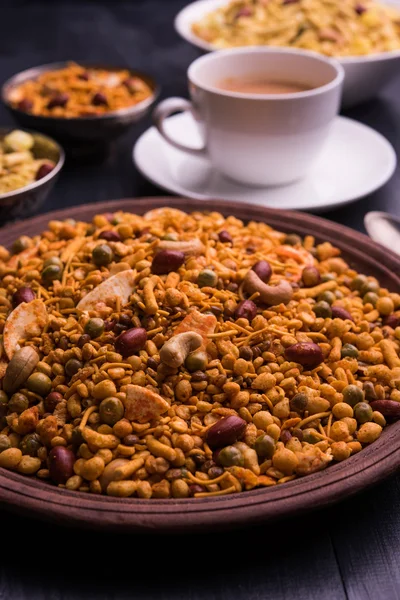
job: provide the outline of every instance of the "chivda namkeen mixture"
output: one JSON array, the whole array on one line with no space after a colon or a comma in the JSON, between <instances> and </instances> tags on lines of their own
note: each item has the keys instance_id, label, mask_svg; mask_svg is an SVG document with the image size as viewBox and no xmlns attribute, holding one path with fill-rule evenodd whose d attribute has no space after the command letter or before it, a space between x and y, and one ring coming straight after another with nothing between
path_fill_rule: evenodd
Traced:
<instances>
[{"instance_id":1,"label":"chivda namkeen mixture","mask_svg":"<svg viewBox=\"0 0 400 600\"><path fill-rule=\"evenodd\" d=\"M33 136L25 131L15 130L5 136L0 142L0 194L4 194L26 186L46 176L54 169L55 163L48 159L37 159L34 155L34 149L35 141Z\"/></svg>"},{"instance_id":2,"label":"chivda namkeen mixture","mask_svg":"<svg viewBox=\"0 0 400 600\"><path fill-rule=\"evenodd\" d=\"M331 56L352 56L390 51L400 49L400 13L398 9L369 0L232 0L208 14L199 21L192 25L193 32L200 38L218 48L252 45L286 46L316 51Z\"/></svg>"},{"instance_id":3,"label":"chivda namkeen mixture","mask_svg":"<svg viewBox=\"0 0 400 600\"><path fill-rule=\"evenodd\" d=\"M89 116L96 116L113 111L130 107L150 97L154 92L147 83L139 77L131 74L129 70L112 71L98 68L87 68L75 63L69 63L66 67L44 72L35 79L28 80L14 87L9 93L8 100L14 108L36 115L51 117L73 118Z\"/></svg>"},{"instance_id":4,"label":"chivda namkeen mixture","mask_svg":"<svg viewBox=\"0 0 400 600\"><path fill-rule=\"evenodd\" d=\"M400 416L400 295L381 288L377 280L353 271L330 242L315 244L314 237L280 233L266 224L227 218L216 212L186 214L176 209L160 208L141 216L120 212L96 215L92 222L52 221L41 235L16 239L10 251L0 246L0 330L2 338L0 409L1 413L0 466L73 490L120 497L159 498L210 497L281 484L345 460L377 440L386 424Z\"/></svg>"}]
</instances>

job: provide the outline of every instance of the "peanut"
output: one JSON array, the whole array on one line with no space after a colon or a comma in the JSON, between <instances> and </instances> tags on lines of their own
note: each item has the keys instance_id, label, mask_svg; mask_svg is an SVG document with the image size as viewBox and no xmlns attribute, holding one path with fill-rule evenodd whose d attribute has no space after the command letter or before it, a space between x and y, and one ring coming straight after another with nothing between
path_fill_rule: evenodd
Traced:
<instances>
[{"instance_id":1,"label":"peanut","mask_svg":"<svg viewBox=\"0 0 400 600\"><path fill-rule=\"evenodd\" d=\"M17 448L9 448L0 453L0 467L11 469L17 468L17 467L20 462L22 458L22 451Z\"/></svg>"},{"instance_id":2,"label":"peanut","mask_svg":"<svg viewBox=\"0 0 400 600\"><path fill-rule=\"evenodd\" d=\"M110 483L107 487L107 495L111 496L122 497L127 497L132 496L135 492L137 487L137 483L133 481L114 481Z\"/></svg>"}]
</instances>

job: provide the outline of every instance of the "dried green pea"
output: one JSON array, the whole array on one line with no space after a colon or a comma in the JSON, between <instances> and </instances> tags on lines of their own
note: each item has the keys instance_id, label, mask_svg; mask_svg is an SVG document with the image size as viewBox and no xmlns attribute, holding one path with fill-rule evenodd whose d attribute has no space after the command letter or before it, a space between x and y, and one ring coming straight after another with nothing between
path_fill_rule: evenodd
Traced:
<instances>
[{"instance_id":1,"label":"dried green pea","mask_svg":"<svg viewBox=\"0 0 400 600\"><path fill-rule=\"evenodd\" d=\"M256 440L254 448L258 456L262 458L271 458L275 450L275 446L276 442L272 437L267 434L259 436Z\"/></svg>"},{"instance_id":2,"label":"dried green pea","mask_svg":"<svg viewBox=\"0 0 400 600\"><path fill-rule=\"evenodd\" d=\"M343 390L343 401L353 407L358 403L364 401L364 394L361 388L355 385L347 385Z\"/></svg>"},{"instance_id":3,"label":"dried green pea","mask_svg":"<svg viewBox=\"0 0 400 600\"><path fill-rule=\"evenodd\" d=\"M293 233L291 234L287 234L284 241L285 244L293 246L302 244L302 238L298 235Z\"/></svg>"},{"instance_id":4,"label":"dried green pea","mask_svg":"<svg viewBox=\"0 0 400 600\"><path fill-rule=\"evenodd\" d=\"M69 359L65 365L65 373L66 373L68 377L72 377L83 367L83 363L80 361L76 359Z\"/></svg>"},{"instance_id":5,"label":"dried green pea","mask_svg":"<svg viewBox=\"0 0 400 600\"><path fill-rule=\"evenodd\" d=\"M214 287L216 286L218 281L218 277L216 273L210 269L204 269L199 273L197 282L199 287Z\"/></svg>"},{"instance_id":6,"label":"dried green pea","mask_svg":"<svg viewBox=\"0 0 400 600\"><path fill-rule=\"evenodd\" d=\"M294 396L290 399L289 403L290 405L290 409L295 412L301 413L305 411L307 407L308 403L308 397L303 393L298 392L295 396Z\"/></svg>"},{"instance_id":7,"label":"dried green pea","mask_svg":"<svg viewBox=\"0 0 400 600\"><path fill-rule=\"evenodd\" d=\"M312 428L308 428L303 430L303 441L310 444L315 444L321 441L321 437L317 435L317 431Z\"/></svg>"},{"instance_id":8,"label":"dried green pea","mask_svg":"<svg viewBox=\"0 0 400 600\"><path fill-rule=\"evenodd\" d=\"M330 305L332 305L336 298L336 295L332 292L328 290L318 295L318 302L324 302Z\"/></svg>"},{"instance_id":9,"label":"dried green pea","mask_svg":"<svg viewBox=\"0 0 400 600\"><path fill-rule=\"evenodd\" d=\"M20 443L20 449L22 454L31 456L36 457L39 449L42 445L39 435L35 433L31 433L24 436Z\"/></svg>"},{"instance_id":10,"label":"dried green pea","mask_svg":"<svg viewBox=\"0 0 400 600\"><path fill-rule=\"evenodd\" d=\"M112 426L124 417L124 406L118 398L114 397L110 397L106 398L100 403L99 410L100 417L103 423Z\"/></svg>"},{"instance_id":11,"label":"dried green pea","mask_svg":"<svg viewBox=\"0 0 400 600\"><path fill-rule=\"evenodd\" d=\"M96 266L105 266L112 262L113 258L113 253L110 247L106 244L100 244L93 249L92 254L92 260Z\"/></svg>"},{"instance_id":12,"label":"dried green pea","mask_svg":"<svg viewBox=\"0 0 400 600\"><path fill-rule=\"evenodd\" d=\"M31 243L31 241L29 237L25 236L21 236L21 237L15 240L12 245L11 249L13 254L18 254L30 247Z\"/></svg>"},{"instance_id":13,"label":"dried green pea","mask_svg":"<svg viewBox=\"0 0 400 600\"><path fill-rule=\"evenodd\" d=\"M371 280L369 281L368 281L363 285L359 291L360 291L360 295L364 297L367 293L373 293L377 294L380 290L380 286L378 282Z\"/></svg>"},{"instance_id":14,"label":"dried green pea","mask_svg":"<svg viewBox=\"0 0 400 600\"><path fill-rule=\"evenodd\" d=\"M36 372L29 376L26 384L29 390L43 397L46 396L50 393L52 385L51 379L43 373Z\"/></svg>"},{"instance_id":15,"label":"dried green pea","mask_svg":"<svg viewBox=\"0 0 400 600\"><path fill-rule=\"evenodd\" d=\"M354 416L358 422L358 423L363 424L372 420L373 411L370 405L366 402L358 402L354 407Z\"/></svg>"},{"instance_id":16,"label":"dried green pea","mask_svg":"<svg viewBox=\"0 0 400 600\"><path fill-rule=\"evenodd\" d=\"M60 258L58 257L52 257L44 261L43 267L44 269L51 265L56 265L60 267L61 269L63 268L63 264Z\"/></svg>"},{"instance_id":17,"label":"dried green pea","mask_svg":"<svg viewBox=\"0 0 400 600\"><path fill-rule=\"evenodd\" d=\"M321 283L325 283L329 281L333 281L336 279L336 275L333 273L326 273L321 275Z\"/></svg>"},{"instance_id":18,"label":"dried green pea","mask_svg":"<svg viewBox=\"0 0 400 600\"><path fill-rule=\"evenodd\" d=\"M100 336L104 331L105 325L103 319L99 318L90 318L85 325L84 329L85 333L89 335L92 339L94 339Z\"/></svg>"},{"instance_id":19,"label":"dried green pea","mask_svg":"<svg viewBox=\"0 0 400 600\"><path fill-rule=\"evenodd\" d=\"M319 301L314 305L313 310L317 318L330 318L332 315L332 311L329 303L325 301Z\"/></svg>"},{"instance_id":20,"label":"dried green pea","mask_svg":"<svg viewBox=\"0 0 400 600\"><path fill-rule=\"evenodd\" d=\"M201 350L197 350L189 354L185 361L185 365L187 369L191 372L199 371L203 371L207 366L208 362L208 358L207 353Z\"/></svg>"},{"instance_id":21,"label":"dried green pea","mask_svg":"<svg viewBox=\"0 0 400 600\"><path fill-rule=\"evenodd\" d=\"M374 292L367 292L363 297L363 302L366 304L371 304L375 307L376 304L379 298L379 296Z\"/></svg>"},{"instance_id":22,"label":"dried green pea","mask_svg":"<svg viewBox=\"0 0 400 600\"><path fill-rule=\"evenodd\" d=\"M53 281L57 280L61 280L63 270L61 269L63 268L58 265L54 264L49 265L43 269L42 274L42 279L44 283L48 285L52 283Z\"/></svg>"},{"instance_id":23,"label":"dried green pea","mask_svg":"<svg viewBox=\"0 0 400 600\"><path fill-rule=\"evenodd\" d=\"M349 286L352 291L360 291L362 287L366 284L368 280L366 276L362 274L358 274L358 275L354 277Z\"/></svg>"},{"instance_id":24,"label":"dried green pea","mask_svg":"<svg viewBox=\"0 0 400 600\"><path fill-rule=\"evenodd\" d=\"M353 345L347 343L342 346L341 353L341 358L357 358L359 354L359 352L357 348Z\"/></svg>"},{"instance_id":25,"label":"dried green pea","mask_svg":"<svg viewBox=\"0 0 400 600\"><path fill-rule=\"evenodd\" d=\"M8 409L12 412L16 412L19 414L21 413L29 407L29 401L27 397L23 394L17 392L12 395L9 401L8 405Z\"/></svg>"},{"instance_id":26,"label":"dried green pea","mask_svg":"<svg viewBox=\"0 0 400 600\"><path fill-rule=\"evenodd\" d=\"M237 466L244 466L244 458L242 454L238 449L233 446L227 446L220 451L218 455L218 463L224 467Z\"/></svg>"}]
</instances>

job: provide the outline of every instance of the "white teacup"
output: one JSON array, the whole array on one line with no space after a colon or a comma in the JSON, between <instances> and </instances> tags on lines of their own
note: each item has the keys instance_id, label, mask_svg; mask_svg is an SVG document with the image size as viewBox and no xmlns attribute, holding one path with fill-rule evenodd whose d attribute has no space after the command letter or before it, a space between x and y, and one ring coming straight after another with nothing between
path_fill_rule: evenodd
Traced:
<instances>
[{"instance_id":1,"label":"white teacup","mask_svg":"<svg viewBox=\"0 0 400 600\"><path fill-rule=\"evenodd\" d=\"M209 157L214 167L225 176L241 183L262 186L288 184L305 176L319 152L328 134L330 126L339 110L344 73L343 68L337 61L312 52L278 48L248 47L214 52L201 57L193 62L187 70L192 103L180 97L163 100L156 108L152 116L160 134L174 147L191 154ZM291 82L311 89L294 93L276 94L252 94L226 90L218 87L224 80L232 78L248 78L253 76L268 81ZM204 140L204 147L200 149L188 147L172 138L164 126L164 120L174 112L190 111L198 124Z\"/></svg>"}]
</instances>

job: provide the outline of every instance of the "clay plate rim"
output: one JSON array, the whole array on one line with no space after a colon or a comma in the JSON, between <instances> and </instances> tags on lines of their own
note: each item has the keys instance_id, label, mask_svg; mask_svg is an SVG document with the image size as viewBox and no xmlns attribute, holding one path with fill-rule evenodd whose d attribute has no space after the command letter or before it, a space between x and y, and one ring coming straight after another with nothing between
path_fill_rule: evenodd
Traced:
<instances>
[{"instance_id":1,"label":"clay plate rim","mask_svg":"<svg viewBox=\"0 0 400 600\"><path fill-rule=\"evenodd\" d=\"M245 525L289 516L332 504L374 484L395 472L400 464L400 421L388 427L377 441L349 459L315 474L282 485L208 499L157 500L119 499L69 491L0 468L0 505L14 512L64 524L96 529L130 532L188 532ZM394 291L400 288L400 257L372 241L367 237L346 227L312 215L271 209L240 203L217 201L198 201L181 198L160 197L156 198L126 199L109 202L88 204L53 212L10 225L0 230L0 242L7 246L19 235L33 235L42 231L50 219L75 218L85 220L98 213L125 210L141 214L156 207L169 206L187 211L200 210L214 210L246 220L265 221L275 228L305 235L313 235L320 241L329 241L342 249L344 257L353 265L367 273L378 277L383 285Z\"/></svg>"}]
</instances>

